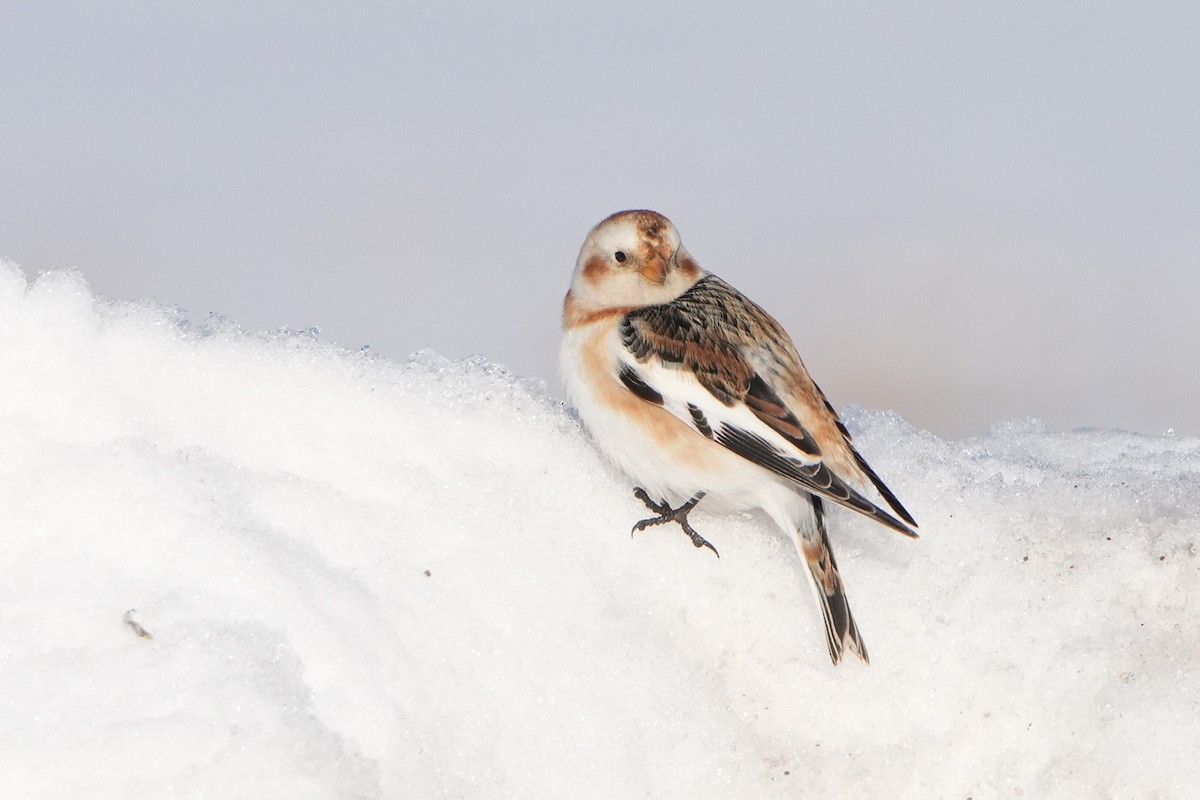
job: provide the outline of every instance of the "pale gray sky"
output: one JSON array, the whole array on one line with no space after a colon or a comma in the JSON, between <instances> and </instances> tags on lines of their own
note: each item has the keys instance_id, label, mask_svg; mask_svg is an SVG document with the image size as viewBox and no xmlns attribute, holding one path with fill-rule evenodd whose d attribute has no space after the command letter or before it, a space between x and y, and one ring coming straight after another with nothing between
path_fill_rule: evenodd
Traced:
<instances>
[{"instance_id":1,"label":"pale gray sky","mask_svg":"<svg viewBox=\"0 0 1200 800\"><path fill-rule=\"evenodd\" d=\"M254 3L206 2L8 2L0 10L0 253L34 273L57 266L77 266L100 294L127 299L150 297L187 308L195 320L218 311L252 328L321 326L325 338L399 358L424 347L455 357L479 353L554 387L559 307L581 239L598 219L621 208L650 207L671 216L696 259L758 300L790 330L815 377L835 403L890 408L942 436L980 433L995 421L1033 414L1056 428L1095 426L1200 434L1200 10L1196 3L693 3Z\"/></svg>"}]
</instances>

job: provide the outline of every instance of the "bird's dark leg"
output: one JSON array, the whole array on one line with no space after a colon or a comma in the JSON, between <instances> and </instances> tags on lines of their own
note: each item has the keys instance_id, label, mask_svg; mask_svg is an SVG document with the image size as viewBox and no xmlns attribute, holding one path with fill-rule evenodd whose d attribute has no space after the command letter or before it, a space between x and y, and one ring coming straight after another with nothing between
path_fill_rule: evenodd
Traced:
<instances>
[{"instance_id":1,"label":"bird's dark leg","mask_svg":"<svg viewBox=\"0 0 1200 800\"><path fill-rule=\"evenodd\" d=\"M677 509L672 509L665 500L661 503L653 501L644 489L637 487L634 491L635 496L639 499L651 510L656 512L659 516L642 520L635 524L631 534L651 526L675 522L679 524L683 530L691 539L696 548L707 547L719 558L719 554L716 548L691 527L687 519L688 515L705 495L705 492L699 492Z\"/></svg>"}]
</instances>

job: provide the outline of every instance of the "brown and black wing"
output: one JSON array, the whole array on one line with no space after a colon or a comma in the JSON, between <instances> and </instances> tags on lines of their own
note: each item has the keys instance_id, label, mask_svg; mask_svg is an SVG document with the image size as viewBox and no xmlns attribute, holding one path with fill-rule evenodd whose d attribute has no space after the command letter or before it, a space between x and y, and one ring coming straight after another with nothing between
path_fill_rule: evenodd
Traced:
<instances>
[{"instance_id":1,"label":"brown and black wing","mask_svg":"<svg viewBox=\"0 0 1200 800\"><path fill-rule=\"evenodd\" d=\"M700 433L761 467L792 482L800 488L855 510L907 535L915 535L908 526L867 499L827 466L818 442L772 385L782 380L780 363L801 364L788 335L766 312L715 276L706 276L671 303L640 308L627 314L620 323L621 342L635 361L630 376L622 366L622 381L638 396L664 406L663 389L654 379L659 370L681 370L691 374L716 403L682 402L687 411L676 414ZM910 523L912 519L868 468L864 471L882 490L881 495ZM791 447L783 450L763 435L771 431L784 439ZM754 364L751 354L758 352L776 354ZM750 410L752 418L732 412L742 406ZM660 373L659 384L668 383Z\"/></svg>"}]
</instances>

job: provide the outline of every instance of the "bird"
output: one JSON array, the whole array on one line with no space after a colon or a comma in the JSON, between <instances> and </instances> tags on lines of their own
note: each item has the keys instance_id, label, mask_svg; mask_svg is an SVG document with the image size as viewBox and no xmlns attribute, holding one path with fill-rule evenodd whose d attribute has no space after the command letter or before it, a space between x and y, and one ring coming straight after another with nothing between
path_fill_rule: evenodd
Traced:
<instances>
[{"instance_id":1,"label":"bird","mask_svg":"<svg viewBox=\"0 0 1200 800\"><path fill-rule=\"evenodd\" d=\"M583 242L563 305L559 367L568 398L604 456L635 481L634 496L657 516L639 521L632 530L676 522L698 548L717 549L691 526L688 516L702 500L714 511L761 510L792 540L805 563L822 613L829 655L836 666L849 651L868 664L868 652L851 611L830 543L826 521L828 502L851 509L905 536L916 538L916 521L855 448L850 434L805 367L790 336L773 317L730 284L702 268L683 245L677 228L666 216L646 209L613 213L592 228ZM867 496L874 490L887 509Z\"/></svg>"}]
</instances>

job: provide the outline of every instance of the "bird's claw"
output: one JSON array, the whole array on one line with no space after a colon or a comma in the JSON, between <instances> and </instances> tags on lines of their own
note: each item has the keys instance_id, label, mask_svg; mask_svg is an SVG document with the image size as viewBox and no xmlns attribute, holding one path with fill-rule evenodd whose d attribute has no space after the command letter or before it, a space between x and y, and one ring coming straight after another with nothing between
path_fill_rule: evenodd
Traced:
<instances>
[{"instance_id":1,"label":"bird's claw","mask_svg":"<svg viewBox=\"0 0 1200 800\"><path fill-rule=\"evenodd\" d=\"M683 531L691 538L693 545L697 548L708 547L719 559L719 553L716 548L693 529L687 519L688 515L705 495L704 491L697 493L693 498L676 509L672 509L665 500L661 503L653 501L644 489L637 487L634 491L635 497L642 501L648 508L659 515L636 522L631 531L631 535L648 527L674 522L679 524Z\"/></svg>"}]
</instances>

